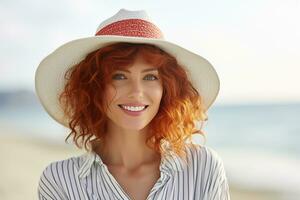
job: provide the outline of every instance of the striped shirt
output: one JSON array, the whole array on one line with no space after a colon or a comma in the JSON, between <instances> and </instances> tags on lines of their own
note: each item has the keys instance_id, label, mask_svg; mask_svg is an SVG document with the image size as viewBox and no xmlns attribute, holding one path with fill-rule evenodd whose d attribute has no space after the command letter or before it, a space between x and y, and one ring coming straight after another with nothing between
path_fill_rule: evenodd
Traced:
<instances>
[{"instance_id":1,"label":"striped shirt","mask_svg":"<svg viewBox=\"0 0 300 200\"><path fill-rule=\"evenodd\" d=\"M148 195L147 200L161 199L166 200L172 199L183 200L230 200L229 188L222 159L219 156L212 148L206 146L198 145L194 149L191 145L187 145L188 162L187 163L180 159L175 153L162 156L160 166L160 176ZM62 200L66 199L73 200L130 200L130 198L118 183L101 159L99 155L91 151L79 156L70 158L63 160L50 163L44 170L40 177L38 189L38 196L40 200L57 199Z\"/></svg>"}]
</instances>

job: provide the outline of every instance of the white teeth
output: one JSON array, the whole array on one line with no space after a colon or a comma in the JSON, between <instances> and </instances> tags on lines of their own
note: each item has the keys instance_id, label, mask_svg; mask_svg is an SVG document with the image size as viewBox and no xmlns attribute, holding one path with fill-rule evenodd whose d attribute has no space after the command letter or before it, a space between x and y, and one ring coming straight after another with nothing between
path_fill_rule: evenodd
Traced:
<instances>
[{"instance_id":1,"label":"white teeth","mask_svg":"<svg viewBox=\"0 0 300 200\"><path fill-rule=\"evenodd\" d=\"M121 105L121 107L127 110L134 111L139 111L143 110L146 106L127 106Z\"/></svg>"}]
</instances>

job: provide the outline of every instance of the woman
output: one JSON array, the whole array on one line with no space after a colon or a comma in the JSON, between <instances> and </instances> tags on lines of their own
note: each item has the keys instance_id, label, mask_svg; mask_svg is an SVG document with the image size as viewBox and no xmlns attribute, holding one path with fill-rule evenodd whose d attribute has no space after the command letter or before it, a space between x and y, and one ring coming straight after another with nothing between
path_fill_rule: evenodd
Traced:
<instances>
[{"instance_id":1,"label":"woman","mask_svg":"<svg viewBox=\"0 0 300 200\"><path fill-rule=\"evenodd\" d=\"M76 147L83 148L88 152L82 155L50 163L41 174L38 190L39 199L133 199L137 200L152 199L198 199L217 200L230 199L228 184L222 160L215 151L208 147L192 143L191 136L196 133L203 134L197 127L198 122L202 123L207 120L206 111L215 100L219 91L219 81L218 76L211 64L200 56L165 40L161 31L149 18L145 11L129 11L122 8L118 13L100 24L95 36L72 41L60 47L42 61L36 72L36 90L42 104L48 113L58 122L72 130L66 140L72 135Z\"/></svg>"}]
</instances>

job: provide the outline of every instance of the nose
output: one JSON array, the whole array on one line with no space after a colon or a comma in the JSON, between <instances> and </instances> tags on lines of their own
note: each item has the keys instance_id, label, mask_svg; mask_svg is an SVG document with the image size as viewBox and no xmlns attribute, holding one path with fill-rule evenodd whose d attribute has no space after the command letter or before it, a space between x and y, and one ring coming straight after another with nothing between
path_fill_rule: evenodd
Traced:
<instances>
[{"instance_id":1,"label":"nose","mask_svg":"<svg viewBox=\"0 0 300 200\"><path fill-rule=\"evenodd\" d=\"M130 88L129 97L132 98L139 98L143 97L144 88L140 80L132 80L130 83Z\"/></svg>"}]
</instances>

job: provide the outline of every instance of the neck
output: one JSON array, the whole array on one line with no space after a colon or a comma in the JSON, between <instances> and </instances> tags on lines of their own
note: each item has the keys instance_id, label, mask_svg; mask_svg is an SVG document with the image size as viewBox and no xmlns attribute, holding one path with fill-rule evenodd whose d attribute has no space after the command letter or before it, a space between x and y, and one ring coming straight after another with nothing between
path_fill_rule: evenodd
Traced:
<instances>
[{"instance_id":1,"label":"neck","mask_svg":"<svg viewBox=\"0 0 300 200\"><path fill-rule=\"evenodd\" d=\"M99 154L104 163L108 166L119 167L130 170L136 169L142 166L148 165L158 161L160 158L159 154L146 145L147 129L143 129L138 131L134 130L127 130L121 129L114 127L114 129L108 129L106 136L103 140L102 144L98 145L98 146L95 150L96 153Z\"/></svg>"}]
</instances>

